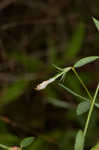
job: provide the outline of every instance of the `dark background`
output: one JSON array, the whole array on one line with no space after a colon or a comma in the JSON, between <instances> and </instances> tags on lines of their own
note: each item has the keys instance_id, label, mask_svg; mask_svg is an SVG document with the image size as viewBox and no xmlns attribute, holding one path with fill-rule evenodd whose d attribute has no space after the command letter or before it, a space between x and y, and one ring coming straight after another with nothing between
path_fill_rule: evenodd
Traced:
<instances>
[{"instance_id":1,"label":"dark background","mask_svg":"<svg viewBox=\"0 0 99 150\"><path fill-rule=\"evenodd\" d=\"M26 149L41 150L48 150L52 149L55 150L72 150L74 143L76 134L79 129L84 127L86 116L86 114L79 117L76 114L76 106L81 100L73 96L59 86L57 81L51 84L43 91L36 91L35 88L39 83L50 78L58 72L51 64L55 64L60 67L65 67L74 64L79 58L95 55L99 56L99 34L92 20L92 16L99 19L99 0L93 0L87 1L79 0L27 0L1 0L0 3L0 143L12 146L18 145L23 138L30 136L36 137L35 142L29 147ZM96 61L78 70L79 74L86 84L92 94L93 94L99 79L99 61ZM99 110L95 108L87 135L85 148L86 150L93 146L99 139ZM63 84L85 96L85 92L76 78L73 73L68 73ZM68 108L62 108L61 106L57 106L53 100L58 100L69 103L70 107Z\"/></svg>"}]
</instances>

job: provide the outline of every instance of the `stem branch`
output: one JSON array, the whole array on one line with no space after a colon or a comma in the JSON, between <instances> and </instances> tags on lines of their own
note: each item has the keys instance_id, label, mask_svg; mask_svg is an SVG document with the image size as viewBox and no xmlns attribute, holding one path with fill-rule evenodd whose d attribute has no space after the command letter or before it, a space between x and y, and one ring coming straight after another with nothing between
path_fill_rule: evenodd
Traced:
<instances>
[{"instance_id":1,"label":"stem branch","mask_svg":"<svg viewBox=\"0 0 99 150\"><path fill-rule=\"evenodd\" d=\"M84 83L78 74L75 68L73 67L72 66L72 70L80 82L83 87L87 93L89 97L91 100L91 102L93 98L92 97L89 91Z\"/></svg>"},{"instance_id":2,"label":"stem branch","mask_svg":"<svg viewBox=\"0 0 99 150\"><path fill-rule=\"evenodd\" d=\"M91 103L91 104L88 115L85 125L84 132L84 138L86 135L87 131L90 120L91 116L94 106L97 94L98 94L99 88L99 84L98 84L94 97Z\"/></svg>"}]
</instances>

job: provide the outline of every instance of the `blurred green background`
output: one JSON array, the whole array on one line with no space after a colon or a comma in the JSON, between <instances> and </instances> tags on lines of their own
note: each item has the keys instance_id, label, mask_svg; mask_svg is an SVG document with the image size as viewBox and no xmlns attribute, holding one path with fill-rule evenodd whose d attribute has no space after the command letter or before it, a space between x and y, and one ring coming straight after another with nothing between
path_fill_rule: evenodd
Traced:
<instances>
[{"instance_id":1,"label":"blurred green background","mask_svg":"<svg viewBox=\"0 0 99 150\"><path fill-rule=\"evenodd\" d=\"M92 1L74 0L76 1L68 0L6 0L2 0L0 3L0 143L10 146L18 146L21 140L26 137L31 136L36 137L34 143L25 149L30 150L67 150L65 149L72 150L74 143L76 133L78 129L83 128L87 114L79 117L76 114L76 109L77 105L81 100L73 96L57 85L58 81L49 85L44 91L36 91L35 89L36 85L43 81L48 79L57 73L57 70L51 65L54 64L60 67L63 67L71 65L81 58L94 55L99 55L99 33L96 29L91 17L93 16L99 19L99 1L97 0ZM92 94L94 93L99 77L99 61L96 61L78 70L79 74L86 84ZM93 114L86 141L86 150L93 146L99 139L99 111L97 108ZM75 91L85 96L85 92L78 81L72 73L68 73L65 79L64 84ZM63 102L69 103L69 107L65 106Z\"/></svg>"}]
</instances>

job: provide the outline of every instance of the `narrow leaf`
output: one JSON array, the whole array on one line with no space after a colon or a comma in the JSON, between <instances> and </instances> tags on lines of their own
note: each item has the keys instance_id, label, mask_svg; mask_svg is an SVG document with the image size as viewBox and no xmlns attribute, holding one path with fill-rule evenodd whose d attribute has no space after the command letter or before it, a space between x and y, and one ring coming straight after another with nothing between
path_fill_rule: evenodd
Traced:
<instances>
[{"instance_id":1,"label":"narrow leaf","mask_svg":"<svg viewBox=\"0 0 99 150\"><path fill-rule=\"evenodd\" d=\"M59 73L53 77L56 79L64 74L65 74L71 70L71 67L67 67L63 69L61 73Z\"/></svg>"},{"instance_id":2,"label":"narrow leaf","mask_svg":"<svg viewBox=\"0 0 99 150\"><path fill-rule=\"evenodd\" d=\"M34 137L30 137L23 139L20 144L20 146L21 148L29 146L34 140Z\"/></svg>"},{"instance_id":3,"label":"narrow leaf","mask_svg":"<svg viewBox=\"0 0 99 150\"><path fill-rule=\"evenodd\" d=\"M86 101L83 102L82 102L78 105L77 109L76 113L77 111L77 115L81 115L89 110L90 106L90 102Z\"/></svg>"},{"instance_id":4,"label":"narrow leaf","mask_svg":"<svg viewBox=\"0 0 99 150\"><path fill-rule=\"evenodd\" d=\"M63 71L63 69L59 67L54 64L52 64L53 67L60 71Z\"/></svg>"},{"instance_id":5,"label":"narrow leaf","mask_svg":"<svg viewBox=\"0 0 99 150\"><path fill-rule=\"evenodd\" d=\"M79 130L76 136L76 138L74 150L83 150L84 142L84 138L82 130Z\"/></svg>"},{"instance_id":6,"label":"narrow leaf","mask_svg":"<svg viewBox=\"0 0 99 150\"><path fill-rule=\"evenodd\" d=\"M99 21L93 17L93 22L94 22L97 29L98 31L99 29Z\"/></svg>"},{"instance_id":7,"label":"narrow leaf","mask_svg":"<svg viewBox=\"0 0 99 150\"><path fill-rule=\"evenodd\" d=\"M59 87L60 86L66 90L73 95L83 100L88 101L90 100L78 94L67 87L62 84L59 83Z\"/></svg>"},{"instance_id":8,"label":"narrow leaf","mask_svg":"<svg viewBox=\"0 0 99 150\"><path fill-rule=\"evenodd\" d=\"M99 59L99 56L89 56L91 57L86 57L81 59L74 64L74 67L77 68L83 66L96 60L97 59Z\"/></svg>"},{"instance_id":9,"label":"narrow leaf","mask_svg":"<svg viewBox=\"0 0 99 150\"><path fill-rule=\"evenodd\" d=\"M66 90L71 94L81 99L86 101L90 101L91 100L78 94L72 90L62 84L59 83L59 87L60 86ZM95 105L99 110L99 104L97 103L95 103Z\"/></svg>"}]
</instances>

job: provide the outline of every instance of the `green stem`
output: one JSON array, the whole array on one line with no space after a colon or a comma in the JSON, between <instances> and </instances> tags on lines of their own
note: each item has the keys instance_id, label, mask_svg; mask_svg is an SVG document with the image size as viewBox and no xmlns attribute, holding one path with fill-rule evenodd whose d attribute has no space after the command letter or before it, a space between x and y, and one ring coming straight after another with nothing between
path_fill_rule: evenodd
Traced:
<instances>
[{"instance_id":1,"label":"green stem","mask_svg":"<svg viewBox=\"0 0 99 150\"><path fill-rule=\"evenodd\" d=\"M84 138L85 138L87 131L90 120L91 116L94 106L97 94L98 94L99 88L99 84L98 84L94 97L91 103L91 104L88 115L85 126L84 131Z\"/></svg>"},{"instance_id":2,"label":"green stem","mask_svg":"<svg viewBox=\"0 0 99 150\"><path fill-rule=\"evenodd\" d=\"M56 79L63 75L64 73L64 71L60 72L62 73L59 73L53 77Z\"/></svg>"},{"instance_id":3,"label":"green stem","mask_svg":"<svg viewBox=\"0 0 99 150\"><path fill-rule=\"evenodd\" d=\"M67 67L65 68L64 68L62 72L57 74L57 75L54 76L55 79L59 78L61 76L72 69L71 67Z\"/></svg>"},{"instance_id":4,"label":"green stem","mask_svg":"<svg viewBox=\"0 0 99 150\"><path fill-rule=\"evenodd\" d=\"M10 148L9 147L2 144L0 144L0 147L4 149L9 150Z\"/></svg>"},{"instance_id":5,"label":"green stem","mask_svg":"<svg viewBox=\"0 0 99 150\"><path fill-rule=\"evenodd\" d=\"M91 102L93 98L92 97L89 91L84 83L78 74L75 68L73 67L72 66L72 71L73 71L80 82L83 87L87 93L89 97L91 100Z\"/></svg>"}]
</instances>

